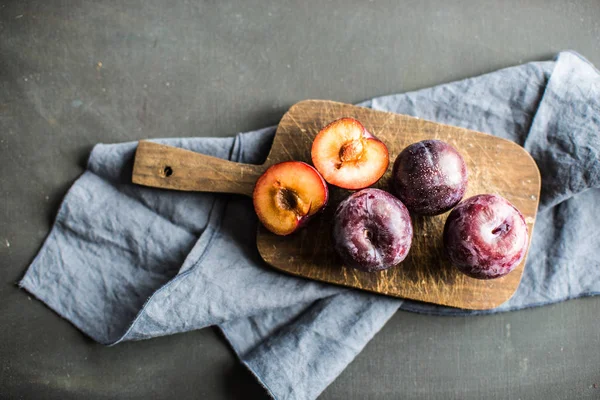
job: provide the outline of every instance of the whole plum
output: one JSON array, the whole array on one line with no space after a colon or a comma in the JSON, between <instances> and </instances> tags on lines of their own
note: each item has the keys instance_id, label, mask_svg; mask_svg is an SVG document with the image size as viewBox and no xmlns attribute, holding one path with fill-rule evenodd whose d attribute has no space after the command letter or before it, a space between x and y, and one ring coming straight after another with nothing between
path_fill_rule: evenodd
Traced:
<instances>
[{"instance_id":1,"label":"whole plum","mask_svg":"<svg viewBox=\"0 0 600 400\"><path fill-rule=\"evenodd\" d=\"M512 271L521 261L526 254L528 242L528 229L522 214L509 201L498 195L482 194L467 199L454 208L446 220L443 237L445 251L452 262L460 271L471 277L481 279L489 279L501 277Z\"/></svg>"},{"instance_id":2,"label":"whole plum","mask_svg":"<svg viewBox=\"0 0 600 400\"><path fill-rule=\"evenodd\" d=\"M467 185L467 168L463 158L457 150L449 144L439 140L425 140L409 145L399 154L394 163L391 181L393 191L411 212L422 215L437 215L447 211L453 207L463 198Z\"/></svg>"},{"instance_id":3,"label":"whole plum","mask_svg":"<svg viewBox=\"0 0 600 400\"><path fill-rule=\"evenodd\" d=\"M406 258L412 242L413 230L409 212L402 202L392 195L382 190L373 188L368 188L354 193L340 203L336 210L334 217L333 234L334 247L346 265L361 270L371 272L383 270L394 266Z\"/></svg>"}]
</instances>

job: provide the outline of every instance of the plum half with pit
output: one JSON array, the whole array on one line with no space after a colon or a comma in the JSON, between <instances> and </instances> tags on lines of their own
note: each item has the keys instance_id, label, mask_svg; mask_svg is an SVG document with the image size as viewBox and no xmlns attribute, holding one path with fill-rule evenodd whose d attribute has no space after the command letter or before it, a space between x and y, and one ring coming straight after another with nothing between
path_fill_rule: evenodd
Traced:
<instances>
[{"instance_id":1,"label":"plum half with pit","mask_svg":"<svg viewBox=\"0 0 600 400\"><path fill-rule=\"evenodd\" d=\"M389 162L389 156L387 146L368 131L358 120L345 117L330 123L321 130L314 139L311 150L312 161L315 167L327 182L336 186L348 189L360 189L370 186L379 180L387 170Z\"/></svg>"},{"instance_id":2,"label":"plum half with pit","mask_svg":"<svg viewBox=\"0 0 600 400\"><path fill-rule=\"evenodd\" d=\"M468 198L453 209L446 220L443 237L445 251L452 263L463 273L473 278L482 279L491 279L503 276L512 271L522 260L526 253L528 244L528 229L523 216L516 207L503 197L491 194L482 194Z\"/></svg>"},{"instance_id":3,"label":"plum half with pit","mask_svg":"<svg viewBox=\"0 0 600 400\"><path fill-rule=\"evenodd\" d=\"M458 151L448 143L438 140L425 140L409 145L399 154L394 163L391 181L393 191L412 213L429 216L441 214L451 209L461 200L466 190L468 178L466 163Z\"/></svg>"},{"instance_id":4,"label":"plum half with pit","mask_svg":"<svg viewBox=\"0 0 600 400\"><path fill-rule=\"evenodd\" d=\"M253 202L256 213L259 219L268 230L278 235L289 235L304 225L327 204L329 194L327 184L315 168L305 163L297 161L287 161L270 166L258 179L253 192Z\"/></svg>"},{"instance_id":5,"label":"plum half with pit","mask_svg":"<svg viewBox=\"0 0 600 400\"><path fill-rule=\"evenodd\" d=\"M413 234L413 228L409 212L402 202L392 195L382 190L373 188L367 188L352 194L339 204L334 215L333 235L334 247L346 265L363 271L372 272L384 270L396 265L405 259L411 246Z\"/></svg>"}]
</instances>

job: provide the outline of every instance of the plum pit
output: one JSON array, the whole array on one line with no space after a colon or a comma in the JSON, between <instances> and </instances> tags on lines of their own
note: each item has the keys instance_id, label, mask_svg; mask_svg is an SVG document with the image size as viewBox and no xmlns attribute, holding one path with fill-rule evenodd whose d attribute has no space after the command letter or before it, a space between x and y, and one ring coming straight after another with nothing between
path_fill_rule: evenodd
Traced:
<instances>
[{"instance_id":1,"label":"plum pit","mask_svg":"<svg viewBox=\"0 0 600 400\"><path fill-rule=\"evenodd\" d=\"M299 215L306 215L310 209L310 205L305 204L301 199L296 192L284 187L280 187L275 190L277 190L275 197L275 201L278 207L283 210L293 211Z\"/></svg>"},{"instance_id":2,"label":"plum pit","mask_svg":"<svg viewBox=\"0 0 600 400\"><path fill-rule=\"evenodd\" d=\"M340 159L342 163L352 161L359 160L363 154L364 146L361 140L353 140L344 144L341 148L339 154Z\"/></svg>"}]
</instances>

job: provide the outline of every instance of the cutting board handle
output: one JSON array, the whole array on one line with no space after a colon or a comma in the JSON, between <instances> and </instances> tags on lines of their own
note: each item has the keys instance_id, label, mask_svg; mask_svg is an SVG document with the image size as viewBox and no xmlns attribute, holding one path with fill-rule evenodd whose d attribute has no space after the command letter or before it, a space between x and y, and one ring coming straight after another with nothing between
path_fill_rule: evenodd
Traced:
<instances>
[{"instance_id":1,"label":"cutting board handle","mask_svg":"<svg viewBox=\"0 0 600 400\"><path fill-rule=\"evenodd\" d=\"M136 184L158 188L178 190L243 194L251 197L256 181L265 170L267 166L238 163L174 147L147 141L140 141L136 152L132 177L132 182Z\"/></svg>"}]
</instances>

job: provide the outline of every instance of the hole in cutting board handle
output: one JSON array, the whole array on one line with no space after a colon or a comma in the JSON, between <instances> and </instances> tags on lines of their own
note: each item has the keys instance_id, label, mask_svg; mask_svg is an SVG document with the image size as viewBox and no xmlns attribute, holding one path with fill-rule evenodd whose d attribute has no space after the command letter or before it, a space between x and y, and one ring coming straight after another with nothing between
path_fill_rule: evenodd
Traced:
<instances>
[{"instance_id":1,"label":"hole in cutting board handle","mask_svg":"<svg viewBox=\"0 0 600 400\"><path fill-rule=\"evenodd\" d=\"M160 175L163 177L170 177L173 173L173 169L169 166L165 166L160 172Z\"/></svg>"}]
</instances>

